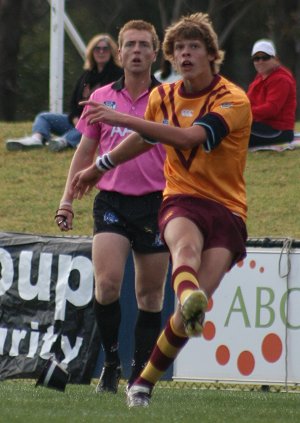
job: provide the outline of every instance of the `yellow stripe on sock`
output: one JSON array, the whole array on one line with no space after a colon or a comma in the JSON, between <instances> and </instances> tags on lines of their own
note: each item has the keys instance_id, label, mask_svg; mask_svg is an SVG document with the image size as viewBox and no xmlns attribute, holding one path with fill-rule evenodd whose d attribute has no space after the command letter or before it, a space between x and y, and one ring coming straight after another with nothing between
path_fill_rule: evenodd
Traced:
<instances>
[{"instance_id":1,"label":"yellow stripe on sock","mask_svg":"<svg viewBox=\"0 0 300 423\"><path fill-rule=\"evenodd\" d=\"M196 288L200 289L199 288L199 284L197 279L192 273L188 272L180 272L175 278L173 283L173 287L176 294L178 287L183 281L188 281L194 284Z\"/></svg>"},{"instance_id":2,"label":"yellow stripe on sock","mask_svg":"<svg viewBox=\"0 0 300 423\"><path fill-rule=\"evenodd\" d=\"M178 348L171 345L168 341L166 337L165 332L163 332L160 336L157 342L157 345L162 353L168 357L171 358L175 357L178 351Z\"/></svg>"},{"instance_id":3,"label":"yellow stripe on sock","mask_svg":"<svg viewBox=\"0 0 300 423\"><path fill-rule=\"evenodd\" d=\"M182 332L177 331L174 326L174 318L175 320L174 314L173 314L170 319L170 323L171 329L175 335L181 338L187 338L187 336L182 334Z\"/></svg>"},{"instance_id":4,"label":"yellow stripe on sock","mask_svg":"<svg viewBox=\"0 0 300 423\"><path fill-rule=\"evenodd\" d=\"M184 293L183 291L179 299L180 304L182 305L187 297L193 292L194 292L194 290L188 289L189 290L185 290Z\"/></svg>"},{"instance_id":5,"label":"yellow stripe on sock","mask_svg":"<svg viewBox=\"0 0 300 423\"><path fill-rule=\"evenodd\" d=\"M148 362L146 366L142 372L140 376L144 379L153 384L154 385L160 378L164 372L165 371L160 371L155 367L153 366L151 362Z\"/></svg>"}]
</instances>

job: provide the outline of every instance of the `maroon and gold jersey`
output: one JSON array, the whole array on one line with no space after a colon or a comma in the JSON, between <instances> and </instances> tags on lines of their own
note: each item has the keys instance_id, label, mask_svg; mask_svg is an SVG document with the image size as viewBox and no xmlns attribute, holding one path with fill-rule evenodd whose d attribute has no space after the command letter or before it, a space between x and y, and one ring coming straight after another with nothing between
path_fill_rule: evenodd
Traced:
<instances>
[{"instance_id":1,"label":"maroon and gold jersey","mask_svg":"<svg viewBox=\"0 0 300 423\"><path fill-rule=\"evenodd\" d=\"M207 138L205 143L191 149L184 150L165 145L167 156L164 169L166 180L165 197L176 194L185 194L213 200L223 205L246 220L247 211L245 185L243 173L245 166L252 118L250 104L245 92L240 88L220 75L216 75L211 85L204 90L195 94L185 94L182 81L170 84L163 84L153 90L150 96L145 116L147 120L185 128L194 125L200 125L206 130Z\"/></svg>"}]
</instances>

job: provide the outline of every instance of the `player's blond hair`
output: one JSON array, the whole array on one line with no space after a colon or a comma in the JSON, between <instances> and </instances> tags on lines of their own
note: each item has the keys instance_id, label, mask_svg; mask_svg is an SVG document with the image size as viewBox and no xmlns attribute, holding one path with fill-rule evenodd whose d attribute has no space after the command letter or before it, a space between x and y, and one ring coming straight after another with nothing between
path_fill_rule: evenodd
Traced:
<instances>
[{"instance_id":1,"label":"player's blond hair","mask_svg":"<svg viewBox=\"0 0 300 423\"><path fill-rule=\"evenodd\" d=\"M130 20L121 28L119 32L118 39L119 48L121 48L123 43L123 36L125 31L133 29L141 31L147 31L151 34L152 38L152 42L154 51L158 52L160 45L159 39L155 28L152 24L146 21L142 20Z\"/></svg>"},{"instance_id":2,"label":"player's blond hair","mask_svg":"<svg viewBox=\"0 0 300 423\"><path fill-rule=\"evenodd\" d=\"M224 51L219 49L218 41L218 37L215 31L214 31L212 23L208 14L199 12L188 16L184 16L177 22L169 26L166 30L162 47L165 58L173 63L174 63L174 45L175 41L187 39L194 39L201 40L205 45L208 53L216 57L211 63L211 67L214 74L219 72L219 69L224 59Z\"/></svg>"}]
</instances>

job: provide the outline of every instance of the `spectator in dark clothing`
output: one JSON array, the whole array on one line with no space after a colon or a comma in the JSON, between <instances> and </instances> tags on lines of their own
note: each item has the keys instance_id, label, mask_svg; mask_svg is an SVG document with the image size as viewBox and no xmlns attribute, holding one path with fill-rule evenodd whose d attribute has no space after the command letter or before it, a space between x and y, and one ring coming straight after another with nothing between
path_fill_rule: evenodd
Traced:
<instances>
[{"instance_id":1,"label":"spectator in dark clothing","mask_svg":"<svg viewBox=\"0 0 300 423\"><path fill-rule=\"evenodd\" d=\"M118 55L118 48L116 43L109 34L98 34L91 39L87 45L85 62L83 67L84 71L76 83L71 99L69 113L61 113L43 112L38 114L35 118L32 129L32 135L16 139L10 139L6 141L6 146L8 150L20 150L36 148L41 148L46 142L50 151L61 151L69 147L76 148L81 138L81 134L75 127L81 114L83 108L78 104L81 100L88 99L92 91L111 82L118 79L123 75L123 71L119 64ZM52 134L56 135L56 138L51 138Z\"/></svg>"},{"instance_id":2,"label":"spectator in dark clothing","mask_svg":"<svg viewBox=\"0 0 300 423\"><path fill-rule=\"evenodd\" d=\"M292 141L294 137L294 131L296 108L296 82L291 72L281 64L276 54L276 50L272 41L263 39L256 42L253 47L251 57L257 74L254 80L250 85L247 94L250 100L253 118L249 147L256 147L283 143Z\"/></svg>"}]
</instances>

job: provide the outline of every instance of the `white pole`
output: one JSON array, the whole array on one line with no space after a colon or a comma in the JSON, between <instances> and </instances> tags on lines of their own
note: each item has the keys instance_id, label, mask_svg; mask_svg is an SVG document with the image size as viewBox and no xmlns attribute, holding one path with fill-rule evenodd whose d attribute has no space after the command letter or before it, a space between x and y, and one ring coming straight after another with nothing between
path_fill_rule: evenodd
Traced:
<instances>
[{"instance_id":1,"label":"white pole","mask_svg":"<svg viewBox=\"0 0 300 423\"><path fill-rule=\"evenodd\" d=\"M67 14L68 13L64 12L64 27L66 32L76 49L79 54L82 58L84 61L85 57L86 46L80 35L77 31L71 20ZM51 0L48 0L49 5L51 6Z\"/></svg>"},{"instance_id":2,"label":"white pole","mask_svg":"<svg viewBox=\"0 0 300 423\"><path fill-rule=\"evenodd\" d=\"M85 57L86 46L79 34L76 30L73 24L67 14L65 12L64 17L64 24L65 30L67 34L71 40L73 44L84 61Z\"/></svg>"},{"instance_id":3,"label":"white pole","mask_svg":"<svg viewBox=\"0 0 300 423\"><path fill-rule=\"evenodd\" d=\"M63 109L63 82L64 60L64 12L65 0L51 0L50 7L51 5L51 15L50 24L51 28L50 33L50 85L49 89L50 107L50 112L62 113Z\"/></svg>"}]
</instances>

